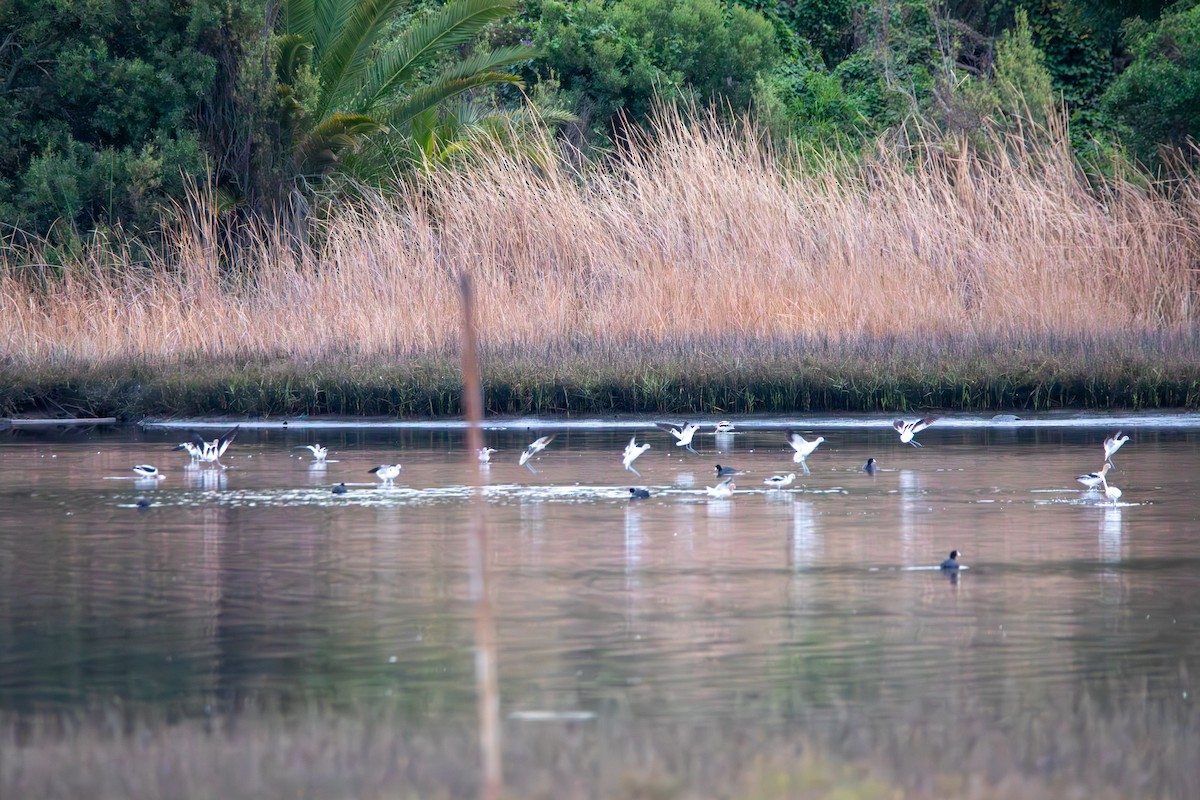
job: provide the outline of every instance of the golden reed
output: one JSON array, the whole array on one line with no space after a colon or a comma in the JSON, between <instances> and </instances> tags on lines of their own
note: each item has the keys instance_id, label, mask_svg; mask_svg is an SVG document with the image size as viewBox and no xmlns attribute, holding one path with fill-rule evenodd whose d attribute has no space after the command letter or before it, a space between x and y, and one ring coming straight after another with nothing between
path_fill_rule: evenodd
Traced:
<instances>
[{"instance_id":1,"label":"golden reed","mask_svg":"<svg viewBox=\"0 0 1200 800\"><path fill-rule=\"evenodd\" d=\"M1181 330L1195 323L1200 253L1200 210L1195 179L1176 184L1170 194L1117 178L1099 190L1088 183L1062 144L1031 151L1001 144L988 153L915 158L885 152L857 163L833 156L820 166L773 151L753 129L667 114L653 132L621 149L620 155L579 174L553 158L522 158L497 152L410 186L398 197L336 206L308 244L293 247L279 229L244 231L236 251L224 245L213 204L196 199L167 231L167 247L155 264L136 263L122 244L95 244L61 271L38 267L36 253L0 255L0 338L13 363L86 362L257 354L314 359L342 354L413 354L451 350L459 334L457 274L470 273L476 288L482 339L491 346L563 340L607 342L716 337L990 336Z\"/></svg>"}]
</instances>

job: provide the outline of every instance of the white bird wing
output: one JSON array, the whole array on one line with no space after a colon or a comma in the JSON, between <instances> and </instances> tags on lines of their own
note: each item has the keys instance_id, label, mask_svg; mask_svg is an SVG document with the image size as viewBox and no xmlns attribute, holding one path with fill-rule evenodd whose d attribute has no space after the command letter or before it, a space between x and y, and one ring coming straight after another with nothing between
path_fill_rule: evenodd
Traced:
<instances>
[{"instance_id":1,"label":"white bird wing","mask_svg":"<svg viewBox=\"0 0 1200 800\"><path fill-rule=\"evenodd\" d=\"M799 451L805 449L809 442L800 434L795 432L790 432L788 435L788 442L794 450Z\"/></svg>"},{"instance_id":2,"label":"white bird wing","mask_svg":"<svg viewBox=\"0 0 1200 800\"><path fill-rule=\"evenodd\" d=\"M914 434L923 430L933 424L938 419L935 417L927 417L918 420L912 424L911 429Z\"/></svg>"},{"instance_id":3,"label":"white bird wing","mask_svg":"<svg viewBox=\"0 0 1200 800\"><path fill-rule=\"evenodd\" d=\"M655 423L656 427L672 434L677 439L681 439L683 435L683 430L686 426L686 422L682 425L677 426L670 423L665 423L660 422Z\"/></svg>"},{"instance_id":4,"label":"white bird wing","mask_svg":"<svg viewBox=\"0 0 1200 800\"><path fill-rule=\"evenodd\" d=\"M893 426L896 431L903 434L910 425L902 419L898 419L893 422Z\"/></svg>"}]
</instances>

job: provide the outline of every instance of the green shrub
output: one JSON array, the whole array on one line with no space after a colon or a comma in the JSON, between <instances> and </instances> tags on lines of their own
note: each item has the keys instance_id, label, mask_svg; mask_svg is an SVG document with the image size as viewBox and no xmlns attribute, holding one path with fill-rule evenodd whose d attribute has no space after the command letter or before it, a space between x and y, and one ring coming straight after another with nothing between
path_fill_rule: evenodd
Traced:
<instances>
[{"instance_id":1,"label":"green shrub","mask_svg":"<svg viewBox=\"0 0 1200 800\"><path fill-rule=\"evenodd\" d=\"M738 6L724 8L714 0L620 0L608 7L597 0L564 1L545 0L531 10L535 43L548 54L541 74L554 77L595 133L609 135L614 117L624 112L636 121L648 117L656 94L693 96L702 101L717 101L741 109L750 105L758 78L779 64L782 56L774 28L760 13Z\"/></svg>"},{"instance_id":2,"label":"green shrub","mask_svg":"<svg viewBox=\"0 0 1200 800\"><path fill-rule=\"evenodd\" d=\"M1132 24L1126 28L1135 60L1110 86L1103 99L1104 108L1125 125L1126 139L1141 157L1150 161L1156 160L1160 144L1183 148L1200 130L1200 5L1166 15L1154 25Z\"/></svg>"}]
</instances>

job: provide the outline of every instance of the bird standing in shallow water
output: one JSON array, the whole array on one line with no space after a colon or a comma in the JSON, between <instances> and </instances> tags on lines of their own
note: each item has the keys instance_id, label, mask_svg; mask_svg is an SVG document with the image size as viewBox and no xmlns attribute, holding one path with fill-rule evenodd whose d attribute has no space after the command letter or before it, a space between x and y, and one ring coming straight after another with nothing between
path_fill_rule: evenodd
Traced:
<instances>
[{"instance_id":1,"label":"bird standing in shallow water","mask_svg":"<svg viewBox=\"0 0 1200 800\"><path fill-rule=\"evenodd\" d=\"M735 428L731 422L723 420L716 424L714 432L716 434L723 434L732 432Z\"/></svg>"},{"instance_id":2,"label":"bird standing in shallow water","mask_svg":"<svg viewBox=\"0 0 1200 800\"><path fill-rule=\"evenodd\" d=\"M497 452L498 452L495 448L485 447L479 449L477 453L478 459L481 464L486 464L490 463L491 454Z\"/></svg>"},{"instance_id":3,"label":"bird standing in shallow water","mask_svg":"<svg viewBox=\"0 0 1200 800\"><path fill-rule=\"evenodd\" d=\"M1096 490L1105 482L1107 473L1112 465L1107 461L1099 471L1079 476L1075 479L1082 484L1089 490Z\"/></svg>"},{"instance_id":4,"label":"bird standing in shallow water","mask_svg":"<svg viewBox=\"0 0 1200 800\"><path fill-rule=\"evenodd\" d=\"M912 422L908 422L898 419L893 422L893 427L900 435L900 439L902 443L908 443L916 447L924 446L915 441L913 437L918 433L933 424L937 419L936 417L927 417Z\"/></svg>"},{"instance_id":5,"label":"bird standing in shallow water","mask_svg":"<svg viewBox=\"0 0 1200 800\"><path fill-rule=\"evenodd\" d=\"M166 478L155 466L145 464L140 465L135 465L132 469L140 479L146 479L153 480Z\"/></svg>"},{"instance_id":6,"label":"bird standing in shallow water","mask_svg":"<svg viewBox=\"0 0 1200 800\"><path fill-rule=\"evenodd\" d=\"M192 441L175 446L174 450L187 450L194 460L207 463L214 463L223 470L228 468L221 463L220 459L236 436L240 426L236 426L225 433L211 441L207 441L197 434L193 435Z\"/></svg>"},{"instance_id":7,"label":"bird standing in shallow water","mask_svg":"<svg viewBox=\"0 0 1200 800\"><path fill-rule=\"evenodd\" d=\"M796 477L796 473L788 473L787 475L781 474L774 475L764 480L763 483L773 489L781 489L791 484Z\"/></svg>"},{"instance_id":8,"label":"bird standing in shallow water","mask_svg":"<svg viewBox=\"0 0 1200 800\"><path fill-rule=\"evenodd\" d=\"M876 460L873 458L869 458L863 466L863 471L873 476L878 470L878 466Z\"/></svg>"},{"instance_id":9,"label":"bird standing in shallow water","mask_svg":"<svg viewBox=\"0 0 1200 800\"><path fill-rule=\"evenodd\" d=\"M680 426L676 426L668 423L656 423L657 427L672 434L676 439L675 446L684 447L692 453L697 454L691 443L696 432L700 429L700 425L686 422Z\"/></svg>"},{"instance_id":10,"label":"bird standing in shallow water","mask_svg":"<svg viewBox=\"0 0 1200 800\"><path fill-rule=\"evenodd\" d=\"M387 465L381 465L371 469L369 472L376 475L381 481L381 486L393 485L393 481L400 474L401 468L401 464L391 464Z\"/></svg>"},{"instance_id":11,"label":"bird standing in shallow water","mask_svg":"<svg viewBox=\"0 0 1200 800\"><path fill-rule=\"evenodd\" d=\"M824 440L824 437L818 437L812 441L807 440L801 434L794 432L788 433L788 443L794 449L793 461L802 465L806 475L809 471L806 462L807 457L813 453Z\"/></svg>"},{"instance_id":12,"label":"bird standing in shallow water","mask_svg":"<svg viewBox=\"0 0 1200 800\"><path fill-rule=\"evenodd\" d=\"M530 458L543 450L556 438L557 434L553 434L541 437L529 444L519 459L519 465L526 466L531 472L536 473L532 466L527 465Z\"/></svg>"},{"instance_id":13,"label":"bird standing in shallow water","mask_svg":"<svg viewBox=\"0 0 1200 800\"><path fill-rule=\"evenodd\" d=\"M1110 501L1115 506L1122 496L1122 490L1117 487L1109 485L1105 477L1102 482L1106 499Z\"/></svg>"},{"instance_id":14,"label":"bird standing in shallow water","mask_svg":"<svg viewBox=\"0 0 1200 800\"><path fill-rule=\"evenodd\" d=\"M1119 430L1116 434L1105 439L1103 446L1104 446L1105 460L1106 464L1112 464L1112 457L1129 439L1128 435L1123 437Z\"/></svg>"},{"instance_id":15,"label":"bird standing in shallow water","mask_svg":"<svg viewBox=\"0 0 1200 800\"><path fill-rule=\"evenodd\" d=\"M199 460L202 452L202 448L197 446L194 442L188 442L178 444L172 451L186 450L191 458L191 466L195 467Z\"/></svg>"},{"instance_id":16,"label":"bird standing in shallow water","mask_svg":"<svg viewBox=\"0 0 1200 800\"><path fill-rule=\"evenodd\" d=\"M949 557L942 562L939 568L946 571L957 571L960 567L956 559L962 554L956 550L952 550L949 555Z\"/></svg>"},{"instance_id":17,"label":"bird standing in shallow water","mask_svg":"<svg viewBox=\"0 0 1200 800\"><path fill-rule=\"evenodd\" d=\"M625 469L632 472L640 477L640 473L632 466L633 462L648 449L652 446L648 442L638 446L634 435L624 449L622 462Z\"/></svg>"}]
</instances>

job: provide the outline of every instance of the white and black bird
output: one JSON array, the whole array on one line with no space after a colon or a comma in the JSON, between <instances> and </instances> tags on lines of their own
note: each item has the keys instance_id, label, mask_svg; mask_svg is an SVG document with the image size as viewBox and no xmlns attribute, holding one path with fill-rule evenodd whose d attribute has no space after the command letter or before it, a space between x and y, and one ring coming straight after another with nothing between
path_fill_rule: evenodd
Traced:
<instances>
[{"instance_id":1,"label":"white and black bird","mask_svg":"<svg viewBox=\"0 0 1200 800\"><path fill-rule=\"evenodd\" d=\"M221 464L220 459L236 436L240 426L236 426L225 433L210 441L206 441L199 435L195 433L191 442L179 445L173 450L187 450L194 460L206 463L214 463L222 469L226 469L225 465Z\"/></svg>"},{"instance_id":2,"label":"white and black bird","mask_svg":"<svg viewBox=\"0 0 1200 800\"><path fill-rule=\"evenodd\" d=\"M1104 440L1105 463L1112 464L1112 456L1129 440L1128 436L1122 436L1119 430L1115 435L1109 437Z\"/></svg>"},{"instance_id":3,"label":"white and black bird","mask_svg":"<svg viewBox=\"0 0 1200 800\"><path fill-rule=\"evenodd\" d=\"M635 460L652 446L648 443L644 443L639 446L636 442L636 435L634 435L624 449L622 459L623 467L627 470L632 472L640 478L640 474L632 465Z\"/></svg>"},{"instance_id":4,"label":"white and black bird","mask_svg":"<svg viewBox=\"0 0 1200 800\"><path fill-rule=\"evenodd\" d=\"M1078 476L1076 480L1087 488L1087 490L1094 490L1099 489L1106 480L1106 474L1111 467L1110 463L1106 461L1102 468L1099 471Z\"/></svg>"},{"instance_id":5,"label":"white and black bird","mask_svg":"<svg viewBox=\"0 0 1200 800\"><path fill-rule=\"evenodd\" d=\"M735 427L732 423L726 420L722 420L716 424L714 432L716 434L724 434L734 432Z\"/></svg>"},{"instance_id":6,"label":"white and black bird","mask_svg":"<svg viewBox=\"0 0 1200 800\"><path fill-rule=\"evenodd\" d=\"M535 455L543 450L556 438L557 434L552 434L538 438L529 444L519 459L519 465L526 466L532 472L536 473L532 466L528 465L529 460Z\"/></svg>"},{"instance_id":7,"label":"white and black bird","mask_svg":"<svg viewBox=\"0 0 1200 800\"><path fill-rule=\"evenodd\" d=\"M794 449L793 457L793 461L802 465L805 472L809 472L806 461L807 457L813 453L824 440L824 437L817 437L811 441L795 431L788 434L788 443Z\"/></svg>"},{"instance_id":8,"label":"white and black bird","mask_svg":"<svg viewBox=\"0 0 1200 800\"><path fill-rule=\"evenodd\" d=\"M894 429L899 433L901 442L911 444L912 446L919 447L924 446L914 440L914 436L921 431L933 424L937 419L936 417L928 417L909 422L899 419L893 422Z\"/></svg>"},{"instance_id":9,"label":"white and black bird","mask_svg":"<svg viewBox=\"0 0 1200 800\"><path fill-rule=\"evenodd\" d=\"M697 454L692 445L692 441L695 434L700 428L699 424L685 422L679 426L668 423L655 423L657 427L672 434L676 438L675 446L680 447L684 447L691 452Z\"/></svg>"},{"instance_id":10,"label":"white and black bird","mask_svg":"<svg viewBox=\"0 0 1200 800\"><path fill-rule=\"evenodd\" d=\"M175 451L185 450L189 455L193 466L198 462L202 453L202 447L198 446L194 443L190 441L179 444L172 449Z\"/></svg>"},{"instance_id":11,"label":"white and black bird","mask_svg":"<svg viewBox=\"0 0 1200 800\"><path fill-rule=\"evenodd\" d=\"M492 454L499 451L489 447L482 447L477 452L478 461L482 464L486 464L490 463L491 455Z\"/></svg>"},{"instance_id":12,"label":"white and black bird","mask_svg":"<svg viewBox=\"0 0 1200 800\"><path fill-rule=\"evenodd\" d=\"M381 481L381 486L393 485L394 479L399 476L401 469L401 464L389 464L377 466L368 471L376 475Z\"/></svg>"},{"instance_id":13,"label":"white and black bird","mask_svg":"<svg viewBox=\"0 0 1200 800\"><path fill-rule=\"evenodd\" d=\"M1117 487L1109 485L1105 478L1102 482L1105 498L1115 506L1123 494L1121 489Z\"/></svg>"},{"instance_id":14,"label":"white and black bird","mask_svg":"<svg viewBox=\"0 0 1200 800\"><path fill-rule=\"evenodd\" d=\"M139 479L154 480L159 480L166 477L156 467L148 464L134 465L131 470L137 475Z\"/></svg>"},{"instance_id":15,"label":"white and black bird","mask_svg":"<svg viewBox=\"0 0 1200 800\"><path fill-rule=\"evenodd\" d=\"M731 477L721 481L716 487L706 487L706 492L708 496L718 499L727 499L733 495L735 487L734 479Z\"/></svg>"},{"instance_id":16,"label":"white and black bird","mask_svg":"<svg viewBox=\"0 0 1200 800\"><path fill-rule=\"evenodd\" d=\"M787 474L776 474L764 480L763 483L773 489L782 489L792 484L796 477L796 473L789 473Z\"/></svg>"}]
</instances>

